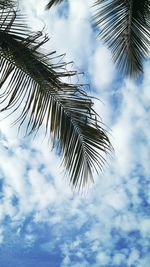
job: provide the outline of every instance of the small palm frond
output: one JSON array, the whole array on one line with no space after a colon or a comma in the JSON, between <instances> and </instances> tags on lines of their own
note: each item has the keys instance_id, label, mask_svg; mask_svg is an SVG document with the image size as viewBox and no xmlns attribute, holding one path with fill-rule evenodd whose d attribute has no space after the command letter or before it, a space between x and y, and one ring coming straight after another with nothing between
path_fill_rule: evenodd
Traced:
<instances>
[{"instance_id":1,"label":"small palm frond","mask_svg":"<svg viewBox=\"0 0 150 267\"><path fill-rule=\"evenodd\" d=\"M65 0L50 0L48 4L46 5L46 9L50 9L53 5L56 5L61 3Z\"/></svg>"},{"instance_id":2,"label":"small palm frond","mask_svg":"<svg viewBox=\"0 0 150 267\"><path fill-rule=\"evenodd\" d=\"M97 0L95 4L97 11L95 17L96 25L100 25L100 36L111 50L112 52L114 61L115 61L120 69L123 73L132 77L136 76L139 73L143 72L142 64L145 57L149 56L150 50L150 0L112 0L114 1L106 0Z\"/></svg>"},{"instance_id":3,"label":"small palm frond","mask_svg":"<svg viewBox=\"0 0 150 267\"><path fill-rule=\"evenodd\" d=\"M62 155L64 165L70 177L70 182L74 187L83 188L91 179L93 182L93 171L101 170L105 161L105 156L112 148L105 129L103 129L102 125L97 119L96 113L93 109L93 103L91 99L85 92L82 85L69 84L63 81L64 77L70 77L78 73L66 71L66 63L60 63L54 64L52 59L54 55L53 52L48 55L44 55L39 48L48 40L47 36L43 37L41 32L34 34L28 34L20 16L16 16L16 13L12 11L1 11L0 28L0 62L1 66L0 73L0 85L6 85L0 96L1 104L6 106L0 111L10 110L10 114L18 110L24 104L21 112L15 123L19 122L20 126L27 120L27 133L31 133L38 130L44 124L46 133L50 135L52 139L54 147L58 149L59 154Z\"/></svg>"}]
</instances>

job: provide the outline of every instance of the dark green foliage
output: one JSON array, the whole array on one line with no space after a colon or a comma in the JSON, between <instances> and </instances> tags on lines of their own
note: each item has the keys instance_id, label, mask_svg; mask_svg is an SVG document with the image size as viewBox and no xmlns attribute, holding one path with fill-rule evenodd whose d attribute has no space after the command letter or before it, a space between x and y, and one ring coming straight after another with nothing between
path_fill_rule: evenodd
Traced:
<instances>
[{"instance_id":1,"label":"dark green foliage","mask_svg":"<svg viewBox=\"0 0 150 267\"><path fill-rule=\"evenodd\" d=\"M15 6L15 2L12 0L0 0L0 7L1 9L8 8L13 8Z\"/></svg>"},{"instance_id":2,"label":"dark green foliage","mask_svg":"<svg viewBox=\"0 0 150 267\"><path fill-rule=\"evenodd\" d=\"M48 40L48 36L43 36L42 32L35 33L29 32L28 28L24 24L22 16L15 11L4 7L0 12L0 86L5 85L5 89L0 95L1 104L6 105L0 111L10 110L10 114L16 111L22 107L21 113L14 123L20 122L20 126L27 120L27 133L31 133L37 131L43 125L47 134L50 135L53 142L53 146L56 147L60 155L62 155L65 168L70 178L70 182L73 187L82 188L91 181L93 181L93 170L98 171L102 169L105 161L104 157L112 148L106 132L99 121L93 107L92 99L85 93L83 85L63 82L64 77L70 78L78 73L66 71L66 63L54 63L54 51L46 55L41 51L41 46Z\"/></svg>"},{"instance_id":3,"label":"dark green foliage","mask_svg":"<svg viewBox=\"0 0 150 267\"><path fill-rule=\"evenodd\" d=\"M50 9L53 5L56 5L61 3L65 0L50 0L46 7L46 9Z\"/></svg>"},{"instance_id":4,"label":"dark green foliage","mask_svg":"<svg viewBox=\"0 0 150 267\"><path fill-rule=\"evenodd\" d=\"M95 4L97 10L95 15L96 25L100 25L100 38L105 42L112 52L113 58L122 72L126 75L134 77L138 74L143 72L143 61L145 57L149 56L150 52L150 0L112 0L114 1L106 0L97 0Z\"/></svg>"}]
</instances>

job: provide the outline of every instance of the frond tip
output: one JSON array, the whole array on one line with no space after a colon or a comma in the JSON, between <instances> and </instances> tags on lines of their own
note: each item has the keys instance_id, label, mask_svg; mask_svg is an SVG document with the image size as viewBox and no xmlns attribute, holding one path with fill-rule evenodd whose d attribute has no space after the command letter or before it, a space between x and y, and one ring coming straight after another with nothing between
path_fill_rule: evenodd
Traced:
<instances>
[{"instance_id":1,"label":"frond tip","mask_svg":"<svg viewBox=\"0 0 150 267\"><path fill-rule=\"evenodd\" d=\"M143 68L142 66L144 58L150 55L150 0L115 0L111 1L107 0L98 0L94 3L97 9L95 16L96 25L99 25L100 29L100 34L101 39L105 42L112 52L113 58L122 72L126 75L134 77L138 74L143 72Z\"/></svg>"},{"instance_id":2,"label":"frond tip","mask_svg":"<svg viewBox=\"0 0 150 267\"><path fill-rule=\"evenodd\" d=\"M65 0L50 0L48 4L46 5L46 9L50 9L53 5L56 5L61 3Z\"/></svg>"},{"instance_id":3,"label":"frond tip","mask_svg":"<svg viewBox=\"0 0 150 267\"><path fill-rule=\"evenodd\" d=\"M0 112L10 110L10 114L22 110L15 123L19 122L20 126L26 122L26 132L29 134L39 129L43 125L47 134L51 137L54 146L62 157L65 168L70 178L71 185L76 188L82 188L93 180L93 170L97 171L102 170L105 160L105 156L112 148L106 132L102 127L102 123L98 121L96 113L93 109L93 102L83 89L83 85L64 83L63 78L70 77L77 74L73 72L66 71L66 63L53 63L53 56L54 52L46 55L41 52L41 46L48 40L46 36L42 38L42 32L34 33L29 33L29 31L22 22L22 16L17 16L14 11L6 11L1 14L0 36L0 64L1 66L0 87L5 86L5 90L2 90L0 96L0 104L4 105Z\"/></svg>"}]
</instances>

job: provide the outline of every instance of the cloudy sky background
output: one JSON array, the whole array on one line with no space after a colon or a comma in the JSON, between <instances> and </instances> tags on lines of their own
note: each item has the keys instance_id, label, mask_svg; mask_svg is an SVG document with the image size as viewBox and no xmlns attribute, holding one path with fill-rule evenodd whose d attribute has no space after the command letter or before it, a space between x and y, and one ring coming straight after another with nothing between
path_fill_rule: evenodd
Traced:
<instances>
[{"instance_id":1,"label":"cloudy sky background","mask_svg":"<svg viewBox=\"0 0 150 267\"><path fill-rule=\"evenodd\" d=\"M66 53L65 62L74 61L70 68L86 73L78 77L80 81L90 83L91 94L97 97L102 101L95 101L95 108L103 120L111 130L111 139L116 152L113 158L109 158L104 173L95 178L95 183L86 194L81 195L71 191L67 180L63 176L63 169L59 168L60 160L50 149L47 139L43 139L42 130L34 140L30 137L22 138L17 132L17 127L10 127L12 118L0 121L1 126L0 137L0 258L0 267L30 267L34 266L43 267L110 267L149 267L150 258L149 254L150 248L150 192L149 184L150 172L149 168L150 162L150 94L149 90L150 84L150 61L145 62L144 69L144 75L137 81L133 81L123 78L112 62L110 53L97 37L97 30L93 28L91 21L91 15L93 11L90 0L73 0L54 8L49 12L43 11L47 1L21 0L20 7L28 16L29 23L33 30L41 30L45 25L45 31L49 33L50 39L45 48L49 51L57 50L57 54Z\"/></svg>"}]
</instances>

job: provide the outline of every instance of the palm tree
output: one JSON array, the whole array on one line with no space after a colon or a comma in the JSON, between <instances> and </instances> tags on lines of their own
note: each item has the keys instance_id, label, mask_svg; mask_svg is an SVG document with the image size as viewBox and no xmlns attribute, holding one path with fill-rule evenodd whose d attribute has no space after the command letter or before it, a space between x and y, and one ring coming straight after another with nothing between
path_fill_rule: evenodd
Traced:
<instances>
[{"instance_id":1,"label":"palm tree","mask_svg":"<svg viewBox=\"0 0 150 267\"><path fill-rule=\"evenodd\" d=\"M44 124L46 134L50 134L54 146L62 157L65 168L70 178L70 182L73 187L82 188L88 183L93 180L93 170L97 171L102 170L105 160L105 156L112 148L106 131L99 120L97 115L93 108L93 103L92 98L87 95L84 89L84 85L70 83L64 82L64 79L77 75L76 71L66 71L66 63L54 63L54 56L56 61L57 58L53 52L45 55L42 51L42 45L48 41L48 37L41 32L34 33L29 31L28 27L23 23L24 19L20 13L16 10L14 1L9 1L0 0L0 62L1 66L0 73L0 83L1 87L5 88L0 95L1 104L5 105L0 112L8 110L12 114L22 107L21 113L14 123L20 122L20 127L23 123L27 122L26 132L30 134L37 131Z\"/></svg>"},{"instance_id":2,"label":"palm tree","mask_svg":"<svg viewBox=\"0 0 150 267\"><path fill-rule=\"evenodd\" d=\"M150 55L150 0L97 0L94 5L97 8L94 18L96 25L100 27L100 37L112 52L113 58L122 73L129 76L134 77L143 72L143 62L146 57ZM47 6L47 9L52 7L52 5L61 3L64 0L50 0Z\"/></svg>"}]
</instances>

